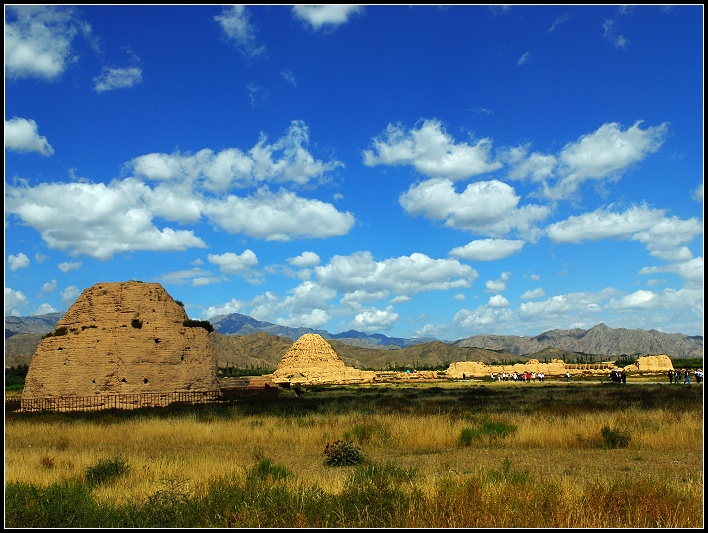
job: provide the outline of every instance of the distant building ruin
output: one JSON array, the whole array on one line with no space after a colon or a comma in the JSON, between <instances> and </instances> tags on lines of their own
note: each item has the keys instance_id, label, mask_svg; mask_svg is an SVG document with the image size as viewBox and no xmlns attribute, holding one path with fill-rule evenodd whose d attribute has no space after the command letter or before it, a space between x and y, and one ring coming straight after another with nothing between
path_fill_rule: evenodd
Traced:
<instances>
[{"instance_id":1,"label":"distant building ruin","mask_svg":"<svg viewBox=\"0 0 708 533\"><path fill-rule=\"evenodd\" d=\"M357 383L375 381L375 371L364 371L346 366L328 342L321 336L317 334L305 334L296 341L281 359L272 377L274 383L311 384Z\"/></svg>"}]
</instances>

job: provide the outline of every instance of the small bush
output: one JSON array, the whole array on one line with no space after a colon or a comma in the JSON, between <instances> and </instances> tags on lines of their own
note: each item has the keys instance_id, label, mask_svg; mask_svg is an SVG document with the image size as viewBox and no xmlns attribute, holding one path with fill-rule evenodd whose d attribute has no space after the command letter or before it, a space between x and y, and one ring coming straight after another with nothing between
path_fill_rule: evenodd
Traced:
<instances>
[{"instance_id":1,"label":"small bush","mask_svg":"<svg viewBox=\"0 0 708 533\"><path fill-rule=\"evenodd\" d=\"M380 489L387 487L395 488L401 486L401 484L411 484L419 477L419 470L415 467L403 468L390 461L383 464L377 464L373 463L361 465L349 476L347 486L363 486L369 484L373 485Z\"/></svg>"},{"instance_id":2,"label":"small bush","mask_svg":"<svg viewBox=\"0 0 708 533\"><path fill-rule=\"evenodd\" d=\"M137 319L133 319L131 322L132 327L138 329L142 328L143 323L142 322L141 320Z\"/></svg>"},{"instance_id":3,"label":"small bush","mask_svg":"<svg viewBox=\"0 0 708 533\"><path fill-rule=\"evenodd\" d=\"M105 524L105 511L92 498L91 490L86 484L74 479L59 482L45 487L32 484L14 482L8 483L5 489L5 528L47 528L100 527Z\"/></svg>"},{"instance_id":4,"label":"small bush","mask_svg":"<svg viewBox=\"0 0 708 533\"><path fill-rule=\"evenodd\" d=\"M325 465L332 466L347 466L359 464L364 462L364 458L359 448L352 443L339 440L332 443L327 443L324 453L326 457L325 461Z\"/></svg>"},{"instance_id":5,"label":"small bush","mask_svg":"<svg viewBox=\"0 0 708 533\"><path fill-rule=\"evenodd\" d=\"M481 429L482 433L490 436L490 438L503 438L514 433L517 428L515 425L509 424L502 422L497 422L489 421L483 423Z\"/></svg>"},{"instance_id":6,"label":"small bush","mask_svg":"<svg viewBox=\"0 0 708 533\"><path fill-rule=\"evenodd\" d=\"M517 426L503 422L484 421L479 428L463 428L460 434L459 441L462 446L470 446L474 443L480 441L484 441L491 444L502 438L512 434L516 431Z\"/></svg>"},{"instance_id":7,"label":"small bush","mask_svg":"<svg viewBox=\"0 0 708 533\"><path fill-rule=\"evenodd\" d=\"M489 470L486 476L486 481L490 483L501 482L512 484L527 484L532 483L536 480L533 474L526 470L513 470L512 467L511 462L508 458L504 458L500 470Z\"/></svg>"},{"instance_id":8,"label":"small bush","mask_svg":"<svg viewBox=\"0 0 708 533\"><path fill-rule=\"evenodd\" d=\"M55 459L47 455L40 457L40 462L41 466L47 469L53 469L55 466Z\"/></svg>"},{"instance_id":9,"label":"small bush","mask_svg":"<svg viewBox=\"0 0 708 533\"><path fill-rule=\"evenodd\" d=\"M213 332L214 330L213 325L209 321L205 320L204 321L187 319L189 320L183 321L183 327L200 327L204 328L207 332Z\"/></svg>"},{"instance_id":10,"label":"small bush","mask_svg":"<svg viewBox=\"0 0 708 533\"><path fill-rule=\"evenodd\" d=\"M631 440L631 437L629 433L618 428L612 428L608 426L604 426L601 431L601 434L603 447L612 449L617 448L623 448L628 446Z\"/></svg>"},{"instance_id":11,"label":"small bush","mask_svg":"<svg viewBox=\"0 0 708 533\"><path fill-rule=\"evenodd\" d=\"M247 479L251 481L256 480L265 481L269 479L279 480L283 480L291 475L285 466L273 463L270 459L261 459L247 472Z\"/></svg>"},{"instance_id":12,"label":"small bush","mask_svg":"<svg viewBox=\"0 0 708 533\"><path fill-rule=\"evenodd\" d=\"M42 340L43 339L54 336L64 336L68 333L68 329L64 326L56 328L54 332L50 332L42 336Z\"/></svg>"},{"instance_id":13,"label":"small bush","mask_svg":"<svg viewBox=\"0 0 708 533\"><path fill-rule=\"evenodd\" d=\"M473 442L481 439L482 435L481 431L473 428L463 428L460 434L459 441L462 446L470 446Z\"/></svg>"},{"instance_id":14,"label":"small bush","mask_svg":"<svg viewBox=\"0 0 708 533\"><path fill-rule=\"evenodd\" d=\"M95 486L110 483L119 477L128 473L130 469L128 464L122 458L117 458L110 460L99 460L95 465L87 467L84 476L86 481L89 486Z\"/></svg>"},{"instance_id":15,"label":"small bush","mask_svg":"<svg viewBox=\"0 0 708 533\"><path fill-rule=\"evenodd\" d=\"M388 430L382 424L362 423L354 426L350 432L346 432L344 436L344 440L355 440L360 444L372 443L375 440L379 440L380 442L385 444L390 442L392 438Z\"/></svg>"}]
</instances>

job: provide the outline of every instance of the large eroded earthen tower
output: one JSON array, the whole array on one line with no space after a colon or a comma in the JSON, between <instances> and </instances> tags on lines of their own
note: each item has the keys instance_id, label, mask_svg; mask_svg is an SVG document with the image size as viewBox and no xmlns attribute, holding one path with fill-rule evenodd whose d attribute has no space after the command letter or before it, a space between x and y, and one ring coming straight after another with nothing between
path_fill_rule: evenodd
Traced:
<instances>
[{"instance_id":1,"label":"large eroded earthen tower","mask_svg":"<svg viewBox=\"0 0 708 533\"><path fill-rule=\"evenodd\" d=\"M55 332L41 341L31 362L22 395L22 399L56 397L143 393L161 393L209 391L218 391L217 363L212 339L205 328L184 326L189 317L182 306L174 300L159 283L128 282L100 283L85 290L58 323Z\"/></svg>"}]
</instances>

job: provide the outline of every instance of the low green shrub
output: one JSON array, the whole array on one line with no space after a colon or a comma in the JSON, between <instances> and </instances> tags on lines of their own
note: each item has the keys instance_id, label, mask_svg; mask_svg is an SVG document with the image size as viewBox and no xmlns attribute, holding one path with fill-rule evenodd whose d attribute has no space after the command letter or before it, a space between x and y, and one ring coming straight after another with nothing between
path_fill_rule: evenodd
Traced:
<instances>
[{"instance_id":1,"label":"low green shrub","mask_svg":"<svg viewBox=\"0 0 708 533\"><path fill-rule=\"evenodd\" d=\"M67 335L68 331L67 327L62 326L61 327L57 327L54 332L50 332L42 336L42 340L43 339L54 336L63 336Z\"/></svg>"},{"instance_id":2,"label":"low green shrub","mask_svg":"<svg viewBox=\"0 0 708 533\"><path fill-rule=\"evenodd\" d=\"M358 424L353 427L350 432L346 432L344 436L344 440L355 440L360 444L366 444L377 440L383 444L391 443L392 438L387 428L380 424L368 423Z\"/></svg>"},{"instance_id":3,"label":"low green shrub","mask_svg":"<svg viewBox=\"0 0 708 533\"><path fill-rule=\"evenodd\" d=\"M487 421L482 424L481 432L493 439L496 438L503 438L508 436L516 432L517 428L515 425L504 423L506 422Z\"/></svg>"},{"instance_id":4,"label":"low green shrub","mask_svg":"<svg viewBox=\"0 0 708 533\"><path fill-rule=\"evenodd\" d=\"M190 319L183 321L183 327L200 327L204 328L208 332L214 332L214 327L210 322L206 320L193 320Z\"/></svg>"},{"instance_id":5,"label":"low green shrub","mask_svg":"<svg viewBox=\"0 0 708 533\"><path fill-rule=\"evenodd\" d=\"M269 459L260 459L247 473L247 480L252 481L256 480L265 481L270 479L277 480L283 480L292 475L285 466L274 463Z\"/></svg>"},{"instance_id":6,"label":"low green shrub","mask_svg":"<svg viewBox=\"0 0 708 533\"><path fill-rule=\"evenodd\" d=\"M101 459L96 464L86 468L84 477L88 485L92 487L109 483L122 476L128 473L130 469L129 465L121 458L116 458L107 460Z\"/></svg>"},{"instance_id":7,"label":"low green shrub","mask_svg":"<svg viewBox=\"0 0 708 533\"><path fill-rule=\"evenodd\" d=\"M473 428L467 427L462 429L459 438L459 443L463 446L470 446L474 443L481 442L493 443L499 439L504 438L514 433L518 428L514 425L496 421L485 421L481 423L479 428Z\"/></svg>"},{"instance_id":8,"label":"low green shrub","mask_svg":"<svg viewBox=\"0 0 708 533\"><path fill-rule=\"evenodd\" d=\"M619 428L612 428L609 426L605 426L601 429L602 445L603 447L612 449L617 448L623 448L628 446L631 440L631 436L628 431L624 431Z\"/></svg>"},{"instance_id":9,"label":"low green shrub","mask_svg":"<svg viewBox=\"0 0 708 533\"><path fill-rule=\"evenodd\" d=\"M361 450L350 441L348 442L340 440L331 443L327 443L324 453L326 457L324 464L330 466L347 466L356 465L364 462L364 458L361 452Z\"/></svg>"},{"instance_id":10,"label":"low green shrub","mask_svg":"<svg viewBox=\"0 0 708 533\"><path fill-rule=\"evenodd\" d=\"M379 488L387 487L400 487L401 483L410 484L418 477L419 471L416 467L405 468L401 467L393 462L389 461L383 464L369 463L358 466L350 475L347 482L347 486L361 486L371 484Z\"/></svg>"},{"instance_id":11,"label":"low green shrub","mask_svg":"<svg viewBox=\"0 0 708 533\"><path fill-rule=\"evenodd\" d=\"M55 460L54 458L47 455L45 455L40 458L40 464L43 468L51 470L55 467Z\"/></svg>"},{"instance_id":12,"label":"low green shrub","mask_svg":"<svg viewBox=\"0 0 708 533\"><path fill-rule=\"evenodd\" d=\"M474 442L479 441L482 437L482 433L480 430L473 428L466 428L468 427L462 429L459 439L461 446L470 446Z\"/></svg>"},{"instance_id":13,"label":"low green shrub","mask_svg":"<svg viewBox=\"0 0 708 533\"><path fill-rule=\"evenodd\" d=\"M23 483L13 482L8 483L5 488L5 528L46 528L99 527L105 524L105 512L94 500L89 487L78 480L69 480L56 483L46 487Z\"/></svg>"},{"instance_id":14,"label":"low green shrub","mask_svg":"<svg viewBox=\"0 0 708 533\"><path fill-rule=\"evenodd\" d=\"M535 481L535 477L528 470L513 470L512 468L511 461L506 457L502 462L501 470L495 470L491 469L486 475L486 480L489 482L503 482L511 484L527 484Z\"/></svg>"}]
</instances>

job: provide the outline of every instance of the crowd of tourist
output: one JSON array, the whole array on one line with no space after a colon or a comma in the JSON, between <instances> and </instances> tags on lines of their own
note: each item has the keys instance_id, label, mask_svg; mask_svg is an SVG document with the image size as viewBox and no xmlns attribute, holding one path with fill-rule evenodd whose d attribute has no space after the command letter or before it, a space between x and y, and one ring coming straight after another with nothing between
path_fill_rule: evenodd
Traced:
<instances>
[{"instance_id":1,"label":"crowd of tourist","mask_svg":"<svg viewBox=\"0 0 708 533\"><path fill-rule=\"evenodd\" d=\"M535 382L538 381L542 382L545 381L545 373L541 372L509 372L504 371L500 372L491 372L491 381ZM681 383L690 384L691 380L689 370L668 370L668 378L670 383ZM613 369L610 373L610 380L617 383L627 383L627 376L624 369ZM701 383L703 378L703 374L702 370L696 370L693 372L696 383ZM571 376L569 372L565 372L566 381L570 381ZM463 374L463 379L466 379L467 375Z\"/></svg>"},{"instance_id":2,"label":"crowd of tourist","mask_svg":"<svg viewBox=\"0 0 708 533\"><path fill-rule=\"evenodd\" d=\"M670 383L678 384L679 383L690 384L690 371L687 369L682 370L679 369L675 370L669 370L667 374ZM694 375L696 383L701 383L703 376L702 370L694 370Z\"/></svg>"},{"instance_id":3,"label":"crowd of tourist","mask_svg":"<svg viewBox=\"0 0 708 533\"><path fill-rule=\"evenodd\" d=\"M529 372L517 373L519 372L508 373L504 371L496 373L492 371L491 376L492 381L511 381L526 382L545 381L545 373L541 372L538 373L534 372Z\"/></svg>"}]
</instances>

